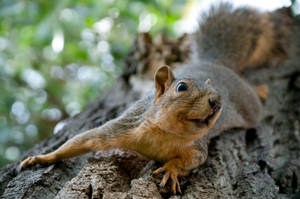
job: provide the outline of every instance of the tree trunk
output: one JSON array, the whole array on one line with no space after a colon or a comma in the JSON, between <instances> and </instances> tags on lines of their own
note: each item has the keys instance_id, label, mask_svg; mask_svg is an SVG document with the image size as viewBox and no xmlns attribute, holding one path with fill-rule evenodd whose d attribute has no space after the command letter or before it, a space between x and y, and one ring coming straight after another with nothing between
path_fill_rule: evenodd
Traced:
<instances>
[{"instance_id":1,"label":"tree trunk","mask_svg":"<svg viewBox=\"0 0 300 199\"><path fill-rule=\"evenodd\" d=\"M183 195L170 195L169 186L162 188L158 186L160 178L151 175L152 171L159 166L159 163L154 163L131 151L115 150L94 153L48 165L38 165L21 171L17 170L21 160L28 156L52 151L76 134L100 125L122 113L131 103L138 99L140 94L132 90L129 81L129 77L144 70L149 61L145 58L147 53L152 53L151 48L160 43L163 50L168 50L176 56L167 61L162 55L150 56L150 60L160 63L164 59L166 63L176 67L179 63L188 61L189 45L189 36L184 37L172 42L163 37L156 43L147 35L140 35L145 45L140 47L135 43L132 51L127 60L124 75L118 79L114 86L78 115L65 121L65 126L59 133L37 145L23 155L21 159L1 169L0 174L0 192L1 198L123 198L300 198L300 126L300 59L294 55L281 63L272 63L265 67L246 69L245 78L254 84L267 84L269 88L269 95L267 100L263 102L265 111L264 118L259 127L255 129L232 129L213 139L209 146L209 156L205 164L195 170L188 176L180 179ZM182 46L179 50L177 46Z\"/></svg>"}]
</instances>

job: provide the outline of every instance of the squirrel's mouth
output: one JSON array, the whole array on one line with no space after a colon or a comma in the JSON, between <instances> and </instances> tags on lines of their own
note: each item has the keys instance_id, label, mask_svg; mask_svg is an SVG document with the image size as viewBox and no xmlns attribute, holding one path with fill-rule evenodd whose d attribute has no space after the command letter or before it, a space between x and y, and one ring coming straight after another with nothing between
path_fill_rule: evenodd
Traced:
<instances>
[{"instance_id":1,"label":"squirrel's mouth","mask_svg":"<svg viewBox=\"0 0 300 199\"><path fill-rule=\"evenodd\" d=\"M211 126L213 122L215 122L217 118L220 114L218 113L220 113L222 109L221 108L221 103L220 105L219 103L215 105L212 109L212 110L205 119L201 119L197 118L189 119L188 120L194 123L199 127L204 127Z\"/></svg>"}]
</instances>

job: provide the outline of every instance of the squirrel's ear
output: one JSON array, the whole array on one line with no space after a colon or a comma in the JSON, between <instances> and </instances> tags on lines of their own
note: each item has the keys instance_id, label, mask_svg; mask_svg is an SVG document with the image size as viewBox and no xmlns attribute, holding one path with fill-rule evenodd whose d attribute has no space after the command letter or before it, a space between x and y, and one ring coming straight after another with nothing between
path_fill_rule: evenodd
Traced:
<instances>
[{"instance_id":1,"label":"squirrel's ear","mask_svg":"<svg viewBox=\"0 0 300 199\"><path fill-rule=\"evenodd\" d=\"M165 93L172 83L174 79L174 76L172 71L170 67L166 66L161 66L156 72L154 77L155 83L156 92L155 95L156 95L155 98L157 99L159 98Z\"/></svg>"}]
</instances>

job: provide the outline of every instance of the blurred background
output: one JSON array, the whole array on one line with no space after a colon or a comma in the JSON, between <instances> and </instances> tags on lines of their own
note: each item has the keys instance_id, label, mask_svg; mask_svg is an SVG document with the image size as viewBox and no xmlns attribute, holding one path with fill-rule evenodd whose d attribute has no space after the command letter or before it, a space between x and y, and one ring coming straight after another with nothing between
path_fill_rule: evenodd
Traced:
<instances>
[{"instance_id":1,"label":"blurred background","mask_svg":"<svg viewBox=\"0 0 300 199\"><path fill-rule=\"evenodd\" d=\"M170 37L174 38L186 32L190 33L197 29L197 16L211 4L219 1L207 0L104 0L53 0L49 1L39 0L34 1L18 0L0 0L0 168L6 164L19 158L22 153L38 142L58 132L62 125L62 120L77 114L90 102L111 86L122 70L122 60L129 51L130 45L137 32L149 32L153 35L163 33ZM251 5L263 10L272 10L284 6L293 5L294 15L300 14L300 2L293 0L271 1L241 0L233 2L235 6L244 5Z\"/></svg>"}]
</instances>

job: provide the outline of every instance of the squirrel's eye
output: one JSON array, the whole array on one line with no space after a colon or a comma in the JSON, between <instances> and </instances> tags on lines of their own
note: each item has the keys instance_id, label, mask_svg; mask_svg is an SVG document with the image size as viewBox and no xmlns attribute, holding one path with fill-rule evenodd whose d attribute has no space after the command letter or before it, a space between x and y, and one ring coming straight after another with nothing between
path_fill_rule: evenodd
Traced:
<instances>
[{"instance_id":1,"label":"squirrel's eye","mask_svg":"<svg viewBox=\"0 0 300 199\"><path fill-rule=\"evenodd\" d=\"M188 86L185 82L181 82L177 85L176 90L176 92L179 92L186 91L190 88Z\"/></svg>"}]
</instances>

